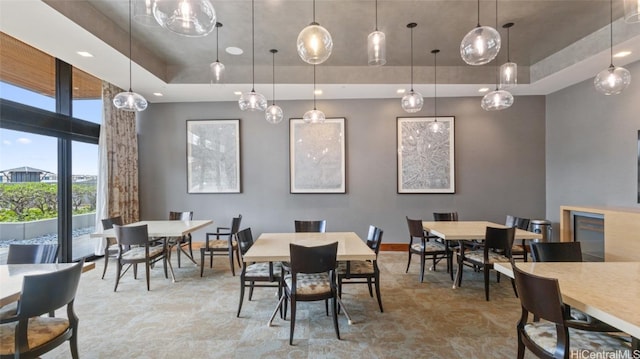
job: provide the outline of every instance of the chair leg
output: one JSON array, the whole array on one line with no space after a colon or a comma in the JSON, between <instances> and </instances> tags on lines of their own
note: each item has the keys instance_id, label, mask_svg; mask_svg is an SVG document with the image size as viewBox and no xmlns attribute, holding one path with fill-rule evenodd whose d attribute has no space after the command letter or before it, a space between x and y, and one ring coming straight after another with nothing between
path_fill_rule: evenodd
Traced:
<instances>
[{"instance_id":1,"label":"chair leg","mask_svg":"<svg viewBox=\"0 0 640 359\"><path fill-rule=\"evenodd\" d=\"M291 309L290 330L290 345L293 345L294 330L295 326L296 314L296 303L295 299L291 297Z\"/></svg>"},{"instance_id":2,"label":"chair leg","mask_svg":"<svg viewBox=\"0 0 640 359\"><path fill-rule=\"evenodd\" d=\"M71 354L73 359L78 359L79 357L77 341L77 327L76 325L76 329L73 330L73 334L69 340Z\"/></svg>"},{"instance_id":3,"label":"chair leg","mask_svg":"<svg viewBox=\"0 0 640 359\"><path fill-rule=\"evenodd\" d=\"M333 321L336 334L338 340L339 339L340 341L340 336L338 324L337 309L338 311L337 298L335 295L332 299L332 304L333 308L332 309L333 317Z\"/></svg>"},{"instance_id":4,"label":"chair leg","mask_svg":"<svg viewBox=\"0 0 640 359\"><path fill-rule=\"evenodd\" d=\"M117 272L115 285L114 290L115 293L117 290L117 289L121 275L122 268L122 264L119 259L117 263Z\"/></svg>"},{"instance_id":5,"label":"chair leg","mask_svg":"<svg viewBox=\"0 0 640 359\"><path fill-rule=\"evenodd\" d=\"M383 314L383 308L381 299L380 286L379 280L379 276L376 276L375 281L375 289L378 302L381 314L382 312Z\"/></svg>"},{"instance_id":6,"label":"chair leg","mask_svg":"<svg viewBox=\"0 0 640 359\"><path fill-rule=\"evenodd\" d=\"M489 292L490 270L489 266L484 265L484 281L485 293L486 301L489 301Z\"/></svg>"},{"instance_id":7,"label":"chair leg","mask_svg":"<svg viewBox=\"0 0 640 359\"><path fill-rule=\"evenodd\" d=\"M518 334L517 336L518 340L517 359L522 359L524 358L525 350L525 346L522 340L521 336L520 329L518 329Z\"/></svg>"},{"instance_id":8,"label":"chair leg","mask_svg":"<svg viewBox=\"0 0 640 359\"><path fill-rule=\"evenodd\" d=\"M177 257L178 268L182 267L181 266L181 244L182 243L178 242L175 247L176 247Z\"/></svg>"},{"instance_id":9,"label":"chair leg","mask_svg":"<svg viewBox=\"0 0 640 359\"><path fill-rule=\"evenodd\" d=\"M458 265L458 269L456 274L456 278L454 284L454 286L460 287L462 282L463 269L464 265L463 261L461 257L457 257Z\"/></svg>"},{"instance_id":10,"label":"chair leg","mask_svg":"<svg viewBox=\"0 0 640 359\"><path fill-rule=\"evenodd\" d=\"M163 256L163 263L165 278L168 279L168 266L166 252L165 250L165 254Z\"/></svg>"},{"instance_id":11,"label":"chair leg","mask_svg":"<svg viewBox=\"0 0 640 359\"><path fill-rule=\"evenodd\" d=\"M405 273L409 273L408 272L410 265L412 253L409 250L408 254L408 258L407 267Z\"/></svg>"},{"instance_id":12,"label":"chair leg","mask_svg":"<svg viewBox=\"0 0 640 359\"><path fill-rule=\"evenodd\" d=\"M235 276L235 268L233 254L233 248L230 248L228 253L229 257L230 266L232 273L233 276Z\"/></svg>"},{"instance_id":13,"label":"chair leg","mask_svg":"<svg viewBox=\"0 0 640 359\"><path fill-rule=\"evenodd\" d=\"M240 291L240 296L238 308L237 317L241 316L240 315L241 309L243 302L245 287L245 285L244 278L241 278L240 285L241 286Z\"/></svg>"},{"instance_id":14,"label":"chair leg","mask_svg":"<svg viewBox=\"0 0 640 359\"><path fill-rule=\"evenodd\" d=\"M188 245L189 251L191 258L193 258L192 241L190 237L189 237L188 241Z\"/></svg>"},{"instance_id":15,"label":"chair leg","mask_svg":"<svg viewBox=\"0 0 640 359\"><path fill-rule=\"evenodd\" d=\"M253 281L251 281L250 284L249 298L248 299L250 302L252 299L253 292L254 290L254 286L255 282Z\"/></svg>"},{"instance_id":16,"label":"chair leg","mask_svg":"<svg viewBox=\"0 0 640 359\"><path fill-rule=\"evenodd\" d=\"M420 273L419 278L421 284L423 282L425 266L425 262L426 260L424 252L421 255L420 269Z\"/></svg>"},{"instance_id":17,"label":"chair leg","mask_svg":"<svg viewBox=\"0 0 640 359\"><path fill-rule=\"evenodd\" d=\"M367 279L368 288L370 296L371 297L373 297L372 284L372 278L370 277L368 278Z\"/></svg>"},{"instance_id":18,"label":"chair leg","mask_svg":"<svg viewBox=\"0 0 640 359\"><path fill-rule=\"evenodd\" d=\"M150 291L150 264L148 260L147 261L145 264L146 274L146 278L147 290Z\"/></svg>"},{"instance_id":19,"label":"chair leg","mask_svg":"<svg viewBox=\"0 0 640 359\"><path fill-rule=\"evenodd\" d=\"M327 299L325 299L325 304L326 316L329 316L329 300Z\"/></svg>"},{"instance_id":20,"label":"chair leg","mask_svg":"<svg viewBox=\"0 0 640 359\"><path fill-rule=\"evenodd\" d=\"M108 250L108 245L106 249L105 247L105 252L104 256L105 260L103 271L101 279L104 279L106 272L108 264L109 259Z\"/></svg>"},{"instance_id":21,"label":"chair leg","mask_svg":"<svg viewBox=\"0 0 640 359\"><path fill-rule=\"evenodd\" d=\"M501 277L500 272L496 272L497 276L496 277L497 283L500 283L500 279Z\"/></svg>"},{"instance_id":22,"label":"chair leg","mask_svg":"<svg viewBox=\"0 0 640 359\"><path fill-rule=\"evenodd\" d=\"M204 262L205 252L205 248L200 248L201 255L200 256L201 260L200 265L200 277L203 277Z\"/></svg>"},{"instance_id":23,"label":"chair leg","mask_svg":"<svg viewBox=\"0 0 640 359\"><path fill-rule=\"evenodd\" d=\"M517 299L518 297L518 295L515 284L515 280L513 279L511 279L512 288L513 288L515 296L516 296Z\"/></svg>"},{"instance_id":24,"label":"chair leg","mask_svg":"<svg viewBox=\"0 0 640 359\"><path fill-rule=\"evenodd\" d=\"M450 270L450 277L452 281L454 280L453 267L453 251L450 251L449 254L449 258L448 258Z\"/></svg>"}]
</instances>

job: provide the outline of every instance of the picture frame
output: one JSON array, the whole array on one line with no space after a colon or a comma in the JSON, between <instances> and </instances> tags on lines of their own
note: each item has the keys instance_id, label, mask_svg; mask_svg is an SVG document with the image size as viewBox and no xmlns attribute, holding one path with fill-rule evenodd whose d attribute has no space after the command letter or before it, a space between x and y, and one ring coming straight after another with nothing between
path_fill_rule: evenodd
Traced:
<instances>
[{"instance_id":1,"label":"picture frame","mask_svg":"<svg viewBox=\"0 0 640 359\"><path fill-rule=\"evenodd\" d=\"M397 117L397 193L455 193L455 117L450 116L446 117Z\"/></svg>"},{"instance_id":2,"label":"picture frame","mask_svg":"<svg viewBox=\"0 0 640 359\"><path fill-rule=\"evenodd\" d=\"M327 118L324 123L306 123L301 119L291 118L290 123L290 193L346 193L346 118Z\"/></svg>"},{"instance_id":3,"label":"picture frame","mask_svg":"<svg viewBox=\"0 0 640 359\"><path fill-rule=\"evenodd\" d=\"M241 193L240 133L240 119L230 119L228 120L186 120L187 156L187 192L192 194L201 193Z\"/></svg>"}]
</instances>

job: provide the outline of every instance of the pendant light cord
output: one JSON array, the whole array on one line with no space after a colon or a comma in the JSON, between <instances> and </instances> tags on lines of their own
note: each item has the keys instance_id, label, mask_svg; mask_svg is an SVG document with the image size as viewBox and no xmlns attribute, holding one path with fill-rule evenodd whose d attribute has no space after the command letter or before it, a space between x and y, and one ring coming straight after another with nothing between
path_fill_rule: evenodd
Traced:
<instances>
[{"instance_id":1,"label":"pendant light cord","mask_svg":"<svg viewBox=\"0 0 640 359\"><path fill-rule=\"evenodd\" d=\"M477 3L477 27L481 27L480 22L480 0L478 0Z\"/></svg>"},{"instance_id":2,"label":"pendant light cord","mask_svg":"<svg viewBox=\"0 0 640 359\"><path fill-rule=\"evenodd\" d=\"M250 92L255 92L255 46L254 15L254 0L252 0L252 91Z\"/></svg>"},{"instance_id":3,"label":"pendant light cord","mask_svg":"<svg viewBox=\"0 0 640 359\"><path fill-rule=\"evenodd\" d=\"M612 68L614 67L613 62L613 28L612 1L614 0L610 0L610 68Z\"/></svg>"},{"instance_id":4,"label":"pendant light cord","mask_svg":"<svg viewBox=\"0 0 640 359\"><path fill-rule=\"evenodd\" d=\"M413 27L411 27L411 34L410 38L411 38L410 42L411 46L411 84L411 92L415 91L413 89Z\"/></svg>"},{"instance_id":5,"label":"pendant light cord","mask_svg":"<svg viewBox=\"0 0 640 359\"><path fill-rule=\"evenodd\" d=\"M315 25L316 21L316 15L315 0L313 0L313 22Z\"/></svg>"},{"instance_id":6,"label":"pendant light cord","mask_svg":"<svg viewBox=\"0 0 640 359\"><path fill-rule=\"evenodd\" d=\"M316 110L316 66L314 63L313 68L313 84L314 82L313 90L313 94L314 110Z\"/></svg>"},{"instance_id":7,"label":"pendant light cord","mask_svg":"<svg viewBox=\"0 0 640 359\"><path fill-rule=\"evenodd\" d=\"M219 47L219 27L217 23L216 25L216 62L219 62L219 55L218 51Z\"/></svg>"},{"instance_id":8,"label":"pendant light cord","mask_svg":"<svg viewBox=\"0 0 640 359\"><path fill-rule=\"evenodd\" d=\"M434 116L436 122L437 120L437 52L438 51L434 50Z\"/></svg>"},{"instance_id":9,"label":"pendant light cord","mask_svg":"<svg viewBox=\"0 0 640 359\"><path fill-rule=\"evenodd\" d=\"M499 88L500 76L500 71L497 60L496 59L495 65L496 63L496 92ZM495 28L497 32L498 26L498 0L496 0L495 3Z\"/></svg>"},{"instance_id":10,"label":"pendant light cord","mask_svg":"<svg viewBox=\"0 0 640 359\"><path fill-rule=\"evenodd\" d=\"M507 62L510 62L510 27L508 27L507 30Z\"/></svg>"},{"instance_id":11,"label":"pendant light cord","mask_svg":"<svg viewBox=\"0 0 640 359\"><path fill-rule=\"evenodd\" d=\"M376 0L375 3L375 31L378 31L378 1Z\"/></svg>"},{"instance_id":12,"label":"pendant light cord","mask_svg":"<svg viewBox=\"0 0 640 359\"><path fill-rule=\"evenodd\" d=\"M276 101L275 80L275 55L276 51L274 50L272 50L272 78L273 98L273 104L275 107Z\"/></svg>"},{"instance_id":13,"label":"pendant light cord","mask_svg":"<svg viewBox=\"0 0 640 359\"><path fill-rule=\"evenodd\" d=\"M131 8L132 4L131 0L129 0L129 39L129 58L130 62L129 67L129 92L132 92L132 61L131 56L132 58L132 29L131 12Z\"/></svg>"}]
</instances>

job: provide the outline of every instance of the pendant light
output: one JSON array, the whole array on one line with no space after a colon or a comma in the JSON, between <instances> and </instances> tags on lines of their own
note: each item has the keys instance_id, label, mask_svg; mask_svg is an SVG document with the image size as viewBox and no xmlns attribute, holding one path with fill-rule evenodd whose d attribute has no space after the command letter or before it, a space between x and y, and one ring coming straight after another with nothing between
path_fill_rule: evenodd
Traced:
<instances>
[{"instance_id":1,"label":"pendant light","mask_svg":"<svg viewBox=\"0 0 640 359\"><path fill-rule=\"evenodd\" d=\"M209 0L155 0L153 7L153 14L157 22L164 28L179 35L189 37L202 37L207 35L214 30L216 22L216 14L213 6Z\"/></svg>"},{"instance_id":2,"label":"pendant light","mask_svg":"<svg viewBox=\"0 0 640 359\"><path fill-rule=\"evenodd\" d=\"M640 0L624 0L624 4L625 22L630 23L640 22Z\"/></svg>"},{"instance_id":3,"label":"pendant light","mask_svg":"<svg viewBox=\"0 0 640 359\"><path fill-rule=\"evenodd\" d=\"M316 65L313 65L313 85L314 83L313 90L313 102L314 106L312 110L307 111L303 116L303 121L306 123L324 123L325 119L325 114L321 110L317 110L316 105Z\"/></svg>"},{"instance_id":4,"label":"pendant light","mask_svg":"<svg viewBox=\"0 0 640 359\"><path fill-rule=\"evenodd\" d=\"M266 109L265 116L266 121L270 123L275 124L280 123L283 119L283 111L276 103L275 80L275 54L279 51L276 49L271 49L270 51L272 54L272 74L273 96L273 104Z\"/></svg>"},{"instance_id":5,"label":"pendant light","mask_svg":"<svg viewBox=\"0 0 640 359\"><path fill-rule=\"evenodd\" d=\"M415 92L413 88L413 29L418 25L415 23L410 23L406 26L411 30L411 87L410 92L403 96L401 101L401 105L404 110L409 113L413 113L417 112L421 110L423 105L423 97L419 92Z\"/></svg>"},{"instance_id":6,"label":"pendant light","mask_svg":"<svg viewBox=\"0 0 640 359\"><path fill-rule=\"evenodd\" d=\"M442 125L437 121L437 55L440 51L439 49L435 49L430 52L434 55L434 114L434 122L429 123L428 127L431 133L443 133Z\"/></svg>"},{"instance_id":7,"label":"pendant light","mask_svg":"<svg viewBox=\"0 0 640 359\"><path fill-rule=\"evenodd\" d=\"M594 84L597 91L605 95L612 95L619 94L627 88L631 81L631 76L629 71L622 67L617 67L613 65L613 29L612 0L610 0L610 66L598 73L594 80Z\"/></svg>"},{"instance_id":8,"label":"pendant light","mask_svg":"<svg viewBox=\"0 0 640 359\"><path fill-rule=\"evenodd\" d=\"M252 88L250 92L243 93L238 101L240 109L243 111L247 110L252 111L264 111L267 106L267 102L265 97L261 93L256 93L254 89L255 85L255 52L254 9L254 0L252 0Z\"/></svg>"},{"instance_id":9,"label":"pendant light","mask_svg":"<svg viewBox=\"0 0 640 359\"><path fill-rule=\"evenodd\" d=\"M131 87L132 79L132 47L131 42L132 44L131 7L131 0L129 0L129 90L125 92L121 92L116 95L113 100L114 106L119 109L132 112L144 111L147 107L148 103L145 98L141 95L132 91Z\"/></svg>"},{"instance_id":10,"label":"pendant light","mask_svg":"<svg viewBox=\"0 0 640 359\"><path fill-rule=\"evenodd\" d=\"M508 89L517 86L517 64L510 61L510 29L514 24L512 21L503 25L503 28L507 29L507 62L500 66L500 89Z\"/></svg>"},{"instance_id":11,"label":"pendant light","mask_svg":"<svg viewBox=\"0 0 640 359\"><path fill-rule=\"evenodd\" d=\"M153 15L153 0L138 0L134 3L133 16L133 20L143 25L150 27L157 27L159 24L155 19Z\"/></svg>"},{"instance_id":12,"label":"pendant light","mask_svg":"<svg viewBox=\"0 0 640 359\"><path fill-rule=\"evenodd\" d=\"M302 30L299 34L297 40L297 51L301 59L307 63L314 65L320 64L327 60L330 56L332 51L333 45L332 37L328 31L317 23L315 19L315 0L313 0L313 22Z\"/></svg>"},{"instance_id":13,"label":"pendant light","mask_svg":"<svg viewBox=\"0 0 640 359\"><path fill-rule=\"evenodd\" d=\"M220 83L222 78L223 73L226 67L219 60L218 53L219 55L219 28L224 25L218 21L215 26L216 30L216 61L210 64L211 76L212 82Z\"/></svg>"},{"instance_id":14,"label":"pendant light","mask_svg":"<svg viewBox=\"0 0 640 359\"><path fill-rule=\"evenodd\" d=\"M483 65L493 60L497 55L501 46L501 37L497 30L489 26L480 26L480 0L477 0L477 4L478 20L477 27L468 32L463 39L460 46L460 53L463 60L470 65ZM497 12L497 0L496 1L496 14Z\"/></svg>"},{"instance_id":15,"label":"pendant light","mask_svg":"<svg viewBox=\"0 0 640 359\"><path fill-rule=\"evenodd\" d=\"M496 111L506 109L513 105L514 100L513 96L510 92L503 89L499 89L500 72L499 68L496 64L496 87L494 91L485 94L481 102L481 106L484 110L489 111ZM496 2L496 29L498 23L497 0Z\"/></svg>"},{"instance_id":16,"label":"pendant light","mask_svg":"<svg viewBox=\"0 0 640 359\"><path fill-rule=\"evenodd\" d=\"M384 33L378 30L378 5L377 0L375 2L375 28L374 32L370 33L367 40L368 58L368 65L373 66L383 66L386 62L386 37Z\"/></svg>"}]
</instances>

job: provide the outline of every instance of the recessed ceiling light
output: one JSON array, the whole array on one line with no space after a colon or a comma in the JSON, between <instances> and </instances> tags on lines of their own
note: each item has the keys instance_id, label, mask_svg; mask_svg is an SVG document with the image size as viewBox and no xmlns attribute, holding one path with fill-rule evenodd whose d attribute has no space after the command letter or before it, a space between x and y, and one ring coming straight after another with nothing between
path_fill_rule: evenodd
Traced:
<instances>
[{"instance_id":1,"label":"recessed ceiling light","mask_svg":"<svg viewBox=\"0 0 640 359\"><path fill-rule=\"evenodd\" d=\"M489 91L489 88L485 87L481 88L478 90L478 92L483 93Z\"/></svg>"},{"instance_id":2,"label":"recessed ceiling light","mask_svg":"<svg viewBox=\"0 0 640 359\"><path fill-rule=\"evenodd\" d=\"M631 51L620 51L613 55L613 57L618 58L626 57L632 53Z\"/></svg>"},{"instance_id":3,"label":"recessed ceiling light","mask_svg":"<svg viewBox=\"0 0 640 359\"><path fill-rule=\"evenodd\" d=\"M317 95L322 95L323 93L324 92L320 89L316 89L315 91L314 89L314 94Z\"/></svg>"},{"instance_id":4,"label":"recessed ceiling light","mask_svg":"<svg viewBox=\"0 0 640 359\"><path fill-rule=\"evenodd\" d=\"M234 91L234 95L239 96L243 95L242 94L242 92L240 91Z\"/></svg>"},{"instance_id":5,"label":"recessed ceiling light","mask_svg":"<svg viewBox=\"0 0 640 359\"><path fill-rule=\"evenodd\" d=\"M399 89L395 92L397 92L397 94L403 94L407 91L404 89Z\"/></svg>"},{"instance_id":6,"label":"recessed ceiling light","mask_svg":"<svg viewBox=\"0 0 640 359\"><path fill-rule=\"evenodd\" d=\"M164 96L163 95L162 93L158 92L154 92L153 95L160 97Z\"/></svg>"},{"instance_id":7,"label":"recessed ceiling light","mask_svg":"<svg viewBox=\"0 0 640 359\"><path fill-rule=\"evenodd\" d=\"M78 51L77 54L83 57L94 57L91 53L84 51Z\"/></svg>"},{"instance_id":8,"label":"recessed ceiling light","mask_svg":"<svg viewBox=\"0 0 640 359\"><path fill-rule=\"evenodd\" d=\"M229 54L234 55L239 55L243 54L243 50L241 48L237 47L230 46L232 47L228 47L224 50Z\"/></svg>"}]
</instances>

